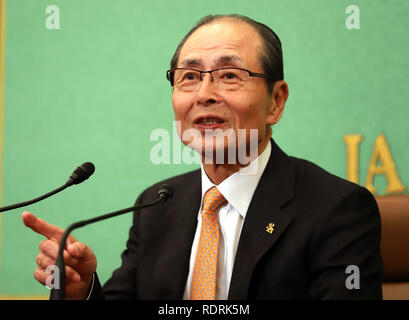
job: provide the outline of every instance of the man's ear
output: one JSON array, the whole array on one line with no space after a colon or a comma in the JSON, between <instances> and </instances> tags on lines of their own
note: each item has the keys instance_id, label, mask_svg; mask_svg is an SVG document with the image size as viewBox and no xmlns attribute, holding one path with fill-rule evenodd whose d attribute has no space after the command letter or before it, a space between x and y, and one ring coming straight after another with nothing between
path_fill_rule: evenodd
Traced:
<instances>
[{"instance_id":1,"label":"man's ear","mask_svg":"<svg viewBox=\"0 0 409 320\"><path fill-rule=\"evenodd\" d=\"M273 91L272 96L271 104L267 114L266 121L266 125L274 125L280 120L285 108L285 104L287 100L289 95L289 91L287 83L283 80L275 82Z\"/></svg>"}]
</instances>

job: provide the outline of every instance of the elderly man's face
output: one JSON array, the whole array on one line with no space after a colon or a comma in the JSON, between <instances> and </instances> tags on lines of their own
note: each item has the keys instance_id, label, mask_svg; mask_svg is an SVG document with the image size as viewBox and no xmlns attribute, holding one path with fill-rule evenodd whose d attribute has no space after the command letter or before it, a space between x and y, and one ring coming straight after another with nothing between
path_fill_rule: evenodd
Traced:
<instances>
[{"instance_id":1,"label":"elderly man's face","mask_svg":"<svg viewBox=\"0 0 409 320\"><path fill-rule=\"evenodd\" d=\"M258 145L269 139L266 125L271 125L278 121L274 113L275 103L273 97L268 94L267 88L264 78L251 77L233 90L219 88L216 82L212 82L209 74L204 74L200 89L192 91L185 91L174 87L172 101L175 114L175 120L180 121L182 141L197 150L204 151L204 134L206 129L217 129L233 131L237 134L240 129L258 129ZM262 39L253 27L245 23L230 19L225 19L201 27L190 36L179 53L178 66L203 70L209 70L226 67L239 67L258 73L264 73L260 59L260 54L262 46ZM189 129L196 129L203 135L195 138L183 134ZM227 150L226 138L221 144L213 146L213 152L221 148Z\"/></svg>"}]
</instances>

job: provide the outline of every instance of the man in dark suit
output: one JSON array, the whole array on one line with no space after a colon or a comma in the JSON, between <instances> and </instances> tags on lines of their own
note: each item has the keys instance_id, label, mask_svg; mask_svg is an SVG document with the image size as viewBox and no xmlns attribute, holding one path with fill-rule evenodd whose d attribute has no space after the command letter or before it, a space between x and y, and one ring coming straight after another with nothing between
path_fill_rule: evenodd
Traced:
<instances>
[{"instance_id":1,"label":"man in dark suit","mask_svg":"<svg viewBox=\"0 0 409 320\"><path fill-rule=\"evenodd\" d=\"M176 120L180 125L179 135L184 143L197 151L202 157L201 169L164 181L175 189L172 202L136 211L126 248L122 255L122 263L102 289L96 274L96 259L90 248L70 237L65 254L67 269L67 298L150 299L381 299L380 217L375 200L366 189L336 177L307 161L287 156L271 138L271 126L280 120L288 95L288 87L283 78L281 44L274 32L264 25L242 16L206 16L186 36L177 48L167 75L173 87L172 101ZM23 213L24 224L48 238L41 243L35 278L44 285L49 274L44 271L53 261L62 231L29 213ZM138 199L138 203L153 201L162 182L145 190ZM228 161L231 154L236 155L244 152L246 162ZM214 161L217 154L221 155L221 161ZM239 140L240 131L246 139Z\"/></svg>"}]
</instances>

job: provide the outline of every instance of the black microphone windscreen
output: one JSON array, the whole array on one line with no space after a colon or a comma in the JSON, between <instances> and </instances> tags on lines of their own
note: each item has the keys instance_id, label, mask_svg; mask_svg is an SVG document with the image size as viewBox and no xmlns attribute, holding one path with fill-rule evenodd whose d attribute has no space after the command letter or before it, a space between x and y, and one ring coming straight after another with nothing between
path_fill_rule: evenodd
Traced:
<instances>
[{"instance_id":1,"label":"black microphone windscreen","mask_svg":"<svg viewBox=\"0 0 409 320\"><path fill-rule=\"evenodd\" d=\"M84 181L90 177L94 172L95 170L95 166L90 162L86 162L81 165L75 169L75 170L71 175L67 183L68 184L72 185L73 184L78 184Z\"/></svg>"},{"instance_id":2,"label":"black microphone windscreen","mask_svg":"<svg viewBox=\"0 0 409 320\"><path fill-rule=\"evenodd\" d=\"M172 198L174 193L174 188L168 185L164 184L162 185L161 185L159 190L158 192L159 196L163 201L167 201L167 200Z\"/></svg>"},{"instance_id":3,"label":"black microphone windscreen","mask_svg":"<svg viewBox=\"0 0 409 320\"><path fill-rule=\"evenodd\" d=\"M92 175L95 171L95 167L93 163L89 162L87 162L83 163L80 167L81 168L88 174L88 177Z\"/></svg>"}]
</instances>

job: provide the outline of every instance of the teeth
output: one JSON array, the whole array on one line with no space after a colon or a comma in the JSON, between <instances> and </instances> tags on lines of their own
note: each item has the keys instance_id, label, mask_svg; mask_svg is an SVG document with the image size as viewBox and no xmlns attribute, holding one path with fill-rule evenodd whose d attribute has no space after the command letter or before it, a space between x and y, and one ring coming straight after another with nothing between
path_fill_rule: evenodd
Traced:
<instances>
[{"instance_id":1,"label":"teeth","mask_svg":"<svg viewBox=\"0 0 409 320\"><path fill-rule=\"evenodd\" d=\"M202 119L201 118L200 123L205 124L213 124L219 123L223 122L218 120L212 119Z\"/></svg>"}]
</instances>

